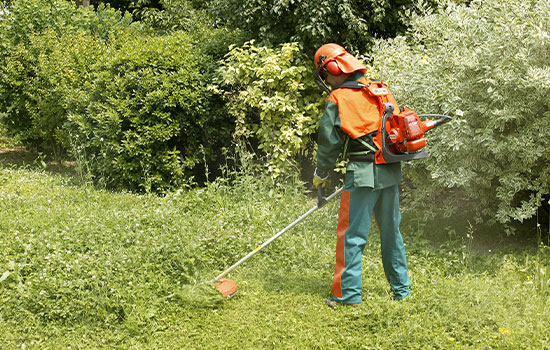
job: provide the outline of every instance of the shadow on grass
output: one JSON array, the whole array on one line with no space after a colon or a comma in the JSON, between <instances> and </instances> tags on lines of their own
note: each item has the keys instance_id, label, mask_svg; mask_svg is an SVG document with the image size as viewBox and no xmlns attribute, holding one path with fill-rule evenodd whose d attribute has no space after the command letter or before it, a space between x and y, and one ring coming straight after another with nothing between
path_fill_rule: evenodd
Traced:
<instances>
[{"instance_id":1,"label":"shadow on grass","mask_svg":"<svg viewBox=\"0 0 550 350\"><path fill-rule=\"evenodd\" d=\"M76 168L74 162L64 160L60 161L53 160L39 152L26 149L24 146L11 144L4 139L0 139L0 167L17 169L20 168L27 169L42 170L54 174L72 177L76 176Z\"/></svg>"},{"instance_id":2,"label":"shadow on grass","mask_svg":"<svg viewBox=\"0 0 550 350\"><path fill-rule=\"evenodd\" d=\"M448 218L442 218L426 221L410 213L403 216L401 228L406 244L411 239L428 243L435 248L452 247L458 248L463 247L472 252L482 255L498 253L507 253L524 251L533 252L537 250L539 239L536 218L529 219L522 222L511 222L508 227L501 224L475 223L466 210L463 212L459 212ZM513 234L507 234L506 230L512 228Z\"/></svg>"}]
</instances>

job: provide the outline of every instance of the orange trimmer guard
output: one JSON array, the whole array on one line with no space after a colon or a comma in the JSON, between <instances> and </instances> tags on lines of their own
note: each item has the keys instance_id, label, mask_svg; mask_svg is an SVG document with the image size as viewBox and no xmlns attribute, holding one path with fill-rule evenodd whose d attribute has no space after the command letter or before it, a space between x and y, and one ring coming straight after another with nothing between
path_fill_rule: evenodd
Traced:
<instances>
[{"instance_id":1,"label":"orange trimmer guard","mask_svg":"<svg viewBox=\"0 0 550 350\"><path fill-rule=\"evenodd\" d=\"M215 285L216 289L221 293L224 298L230 298L234 296L237 292L237 283L232 280L228 279L220 279Z\"/></svg>"}]
</instances>

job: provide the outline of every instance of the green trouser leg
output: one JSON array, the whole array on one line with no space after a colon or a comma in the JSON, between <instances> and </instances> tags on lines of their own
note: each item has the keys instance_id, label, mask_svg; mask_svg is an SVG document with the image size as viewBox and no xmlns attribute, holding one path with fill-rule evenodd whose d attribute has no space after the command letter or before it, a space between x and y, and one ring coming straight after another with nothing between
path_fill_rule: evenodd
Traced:
<instances>
[{"instance_id":1,"label":"green trouser leg","mask_svg":"<svg viewBox=\"0 0 550 350\"><path fill-rule=\"evenodd\" d=\"M342 194L337 232L336 266L333 281L333 294L335 299L343 303L361 303L361 286L362 254L368 239L373 211L380 229L382 258L385 273L396 299L401 299L409 295L410 282L407 271L407 266L404 245L399 229L400 220L398 186L394 185L380 190L374 190L367 188L346 186Z\"/></svg>"},{"instance_id":2,"label":"green trouser leg","mask_svg":"<svg viewBox=\"0 0 550 350\"><path fill-rule=\"evenodd\" d=\"M391 287L395 299L400 300L408 296L411 283L408 276L405 249L402 237L399 228L401 217L399 207L399 195L398 186L397 185L380 190L380 195L374 209L375 216L380 230L381 252L384 270Z\"/></svg>"}]
</instances>

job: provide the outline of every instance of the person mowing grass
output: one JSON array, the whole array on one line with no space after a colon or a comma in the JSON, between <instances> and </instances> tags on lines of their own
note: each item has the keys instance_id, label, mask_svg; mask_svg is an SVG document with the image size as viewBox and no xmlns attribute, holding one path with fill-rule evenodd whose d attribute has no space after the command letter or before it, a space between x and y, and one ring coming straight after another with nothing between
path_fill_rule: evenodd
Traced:
<instances>
[{"instance_id":1,"label":"person mowing grass","mask_svg":"<svg viewBox=\"0 0 550 350\"><path fill-rule=\"evenodd\" d=\"M394 300L401 300L409 296L411 283L408 275L405 248L399 228L401 217L399 207L399 192L398 185L402 178L400 162L379 164L375 159L380 146L376 136L379 129L384 108L376 97L368 94L364 89L350 88L343 86L344 82L358 81L364 85L377 80L365 78L366 68L360 61L339 45L331 43L322 46L316 51L314 61L316 67L315 80L329 95L326 104L324 113L319 122L318 137L317 165L314 173L313 184L315 188L319 186L325 187L328 176L342 153L348 160L340 205L337 229L336 260L332 286L332 297L324 299L328 306L332 308L341 305L359 305L362 300L361 287L362 255L368 239L373 212L380 231L382 260L385 273L391 287L390 291ZM398 110L397 103L390 92L389 101Z\"/></svg>"}]
</instances>

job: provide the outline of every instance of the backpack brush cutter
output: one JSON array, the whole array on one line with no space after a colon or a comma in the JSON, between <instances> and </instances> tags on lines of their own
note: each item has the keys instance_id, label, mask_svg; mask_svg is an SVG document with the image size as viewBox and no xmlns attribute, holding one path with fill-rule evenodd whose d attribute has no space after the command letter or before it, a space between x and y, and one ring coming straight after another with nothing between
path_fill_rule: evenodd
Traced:
<instances>
[{"instance_id":1,"label":"backpack brush cutter","mask_svg":"<svg viewBox=\"0 0 550 350\"><path fill-rule=\"evenodd\" d=\"M238 292L237 283L232 280L223 278L230 272L275 240L310 215L315 211L325 205L330 200L340 193L343 189L342 187L327 197L324 197L322 186L318 186L318 198L317 205L301 216L282 230L267 240L255 249L249 253L219 275L210 281L222 295L225 298L231 298Z\"/></svg>"},{"instance_id":2,"label":"backpack brush cutter","mask_svg":"<svg viewBox=\"0 0 550 350\"><path fill-rule=\"evenodd\" d=\"M453 119L449 116L438 114L430 114L418 115L416 112L404 107L395 112L395 106L390 101L391 92L388 90L387 85L379 80L373 79L364 82L356 81L347 81L338 87L338 89L342 88L359 90L363 90L366 95L376 98L383 109L382 120L378 130L373 133L378 150L373 147L367 147L376 152L375 160L376 164L391 163L426 158L429 154L426 152L417 152L426 145L424 134L429 130ZM428 120L422 121L419 117L437 117L441 118L437 120Z\"/></svg>"},{"instance_id":3,"label":"backpack brush cutter","mask_svg":"<svg viewBox=\"0 0 550 350\"><path fill-rule=\"evenodd\" d=\"M385 108L382 119L381 128L381 151L384 162L389 163L426 158L429 154L426 152L416 152L426 145L426 141L423 134L428 131L453 119L449 116L438 114L430 114L418 115L412 110L405 108L398 114L394 114L394 106L390 103L383 103ZM422 121L419 117L441 117L437 120L428 120ZM390 125L389 131L388 124Z\"/></svg>"}]
</instances>

